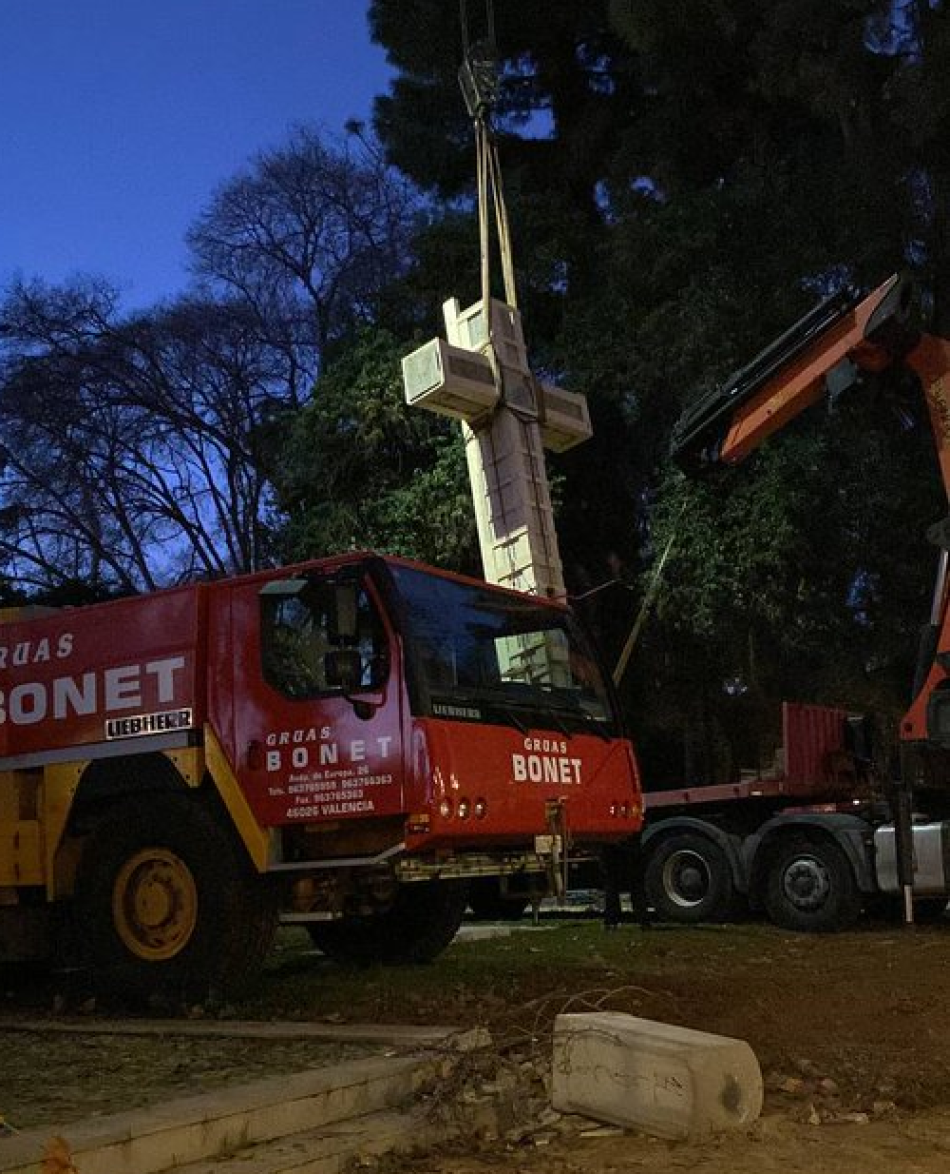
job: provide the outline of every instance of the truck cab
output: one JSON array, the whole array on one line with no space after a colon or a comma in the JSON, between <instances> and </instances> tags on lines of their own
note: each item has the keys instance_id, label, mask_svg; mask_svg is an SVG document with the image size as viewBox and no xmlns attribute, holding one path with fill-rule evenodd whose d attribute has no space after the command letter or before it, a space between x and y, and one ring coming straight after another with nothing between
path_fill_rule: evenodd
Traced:
<instances>
[{"instance_id":1,"label":"truck cab","mask_svg":"<svg viewBox=\"0 0 950 1174\"><path fill-rule=\"evenodd\" d=\"M206 986L261 960L277 919L303 923L326 952L360 960L424 960L445 947L462 919L470 878L513 877L544 890L559 883L568 849L592 855L631 836L641 825L641 800L636 763L608 679L575 615L561 604L392 558L355 554L31 618L12 615L1 629L4 660L0 673L0 838L10 849L0 865L0 946L25 957L54 947L54 923L91 926L78 952L101 977L119 974L134 988Z\"/></svg>"}]
</instances>

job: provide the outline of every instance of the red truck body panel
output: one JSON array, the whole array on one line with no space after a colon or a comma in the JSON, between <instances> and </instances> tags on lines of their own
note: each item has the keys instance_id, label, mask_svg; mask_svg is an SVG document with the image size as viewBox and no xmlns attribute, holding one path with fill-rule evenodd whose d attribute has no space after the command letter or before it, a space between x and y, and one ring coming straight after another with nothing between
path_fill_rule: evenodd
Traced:
<instances>
[{"instance_id":1,"label":"red truck body panel","mask_svg":"<svg viewBox=\"0 0 950 1174\"><path fill-rule=\"evenodd\" d=\"M0 770L129 755L199 743L204 723L209 723L260 826L328 823L404 815L414 830L406 838L408 848L471 847L529 837L549 831L548 804L558 801L568 830L579 838L617 840L639 829L641 818L639 783L632 747L623 737L558 729L558 718L541 728L483 713L475 721L412 713L403 632L369 577L359 580L376 601L388 651L386 672L371 688L296 699L276 689L262 669L261 589L300 576L334 573L366 562L366 556L349 557L58 612L43 618L0 624ZM438 575L439 580L471 585L461 577Z\"/></svg>"},{"instance_id":2,"label":"red truck body panel","mask_svg":"<svg viewBox=\"0 0 950 1174\"><path fill-rule=\"evenodd\" d=\"M418 762L413 774L412 809L433 811L430 842L473 840L487 836L496 842L545 830L549 803L561 806L567 831L588 840L615 839L638 829L641 819L638 775L630 744L624 740L607 741L591 736L568 737L550 730L527 730L424 719L415 723L414 740L418 757L424 744L430 766Z\"/></svg>"},{"instance_id":3,"label":"red truck body panel","mask_svg":"<svg viewBox=\"0 0 950 1174\"><path fill-rule=\"evenodd\" d=\"M26 622L10 622L0 625L0 760L3 766L38 765L68 756L84 759L120 740L168 734L201 725L205 718L205 667L201 636L204 588L194 587L60 612Z\"/></svg>"},{"instance_id":4,"label":"red truck body panel","mask_svg":"<svg viewBox=\"0 0 950 1174\"><path fill-rule=\"evenodd\" d=\"M263 678L260 667L262 656L257 610L261 576L235 581L226 598L215 602L217 647L229 647L229 654L214 657L219 682L210 704L211 719L257 819L266 826L396 814L403 810L405 777L403 739L405 699L402 669L398 656L391 659L389 675L382 688L374 692L372 715L361 718L350 701L340 695L296 701L280 694Z\"/></svg>"}]
</instances>

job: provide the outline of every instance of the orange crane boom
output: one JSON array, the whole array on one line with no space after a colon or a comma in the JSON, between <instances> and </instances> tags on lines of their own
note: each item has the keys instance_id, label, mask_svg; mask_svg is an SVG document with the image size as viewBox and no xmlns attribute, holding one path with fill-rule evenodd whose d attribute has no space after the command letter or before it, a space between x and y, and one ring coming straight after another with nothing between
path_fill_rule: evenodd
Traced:
<instances>
[{"instance_id":1,"label":"orange crane boom","mask_svg":"<svg viewBox=\"0 0 950 1174\"><path fill-rule=\"evenodd\" d=\"M723 384L700 398L681 418L673 435L672 452L680 464L692 471L718 463L739 464L766 440L823 397L844 391L865 373L876 374L902 365L918 375L929 411L944 484L950 495L950 387L946 384L950 365L950 341L916 331L910 324L911 286L896 274L862 298L846 290L827 298Z\"/></svg>"}]
</instances>

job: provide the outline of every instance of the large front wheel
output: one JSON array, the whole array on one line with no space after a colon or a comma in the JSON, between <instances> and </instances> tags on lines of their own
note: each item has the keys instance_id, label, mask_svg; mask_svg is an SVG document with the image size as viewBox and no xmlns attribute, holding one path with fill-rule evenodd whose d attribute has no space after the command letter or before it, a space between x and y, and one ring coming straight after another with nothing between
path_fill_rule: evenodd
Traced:
<instances>
[{"instance_id":1,"label":"large front wheel","mask_svg":"<svg viewBox=\"0 0 950 1174\"><path fill-rule=\"evenodd\" d=\"M97 827L84 847L77 888L77 909L85 956L97 986L130 998L176 1003L201 1002L240 988L257 969L270 949L276 924L276 908L265 879L255 874L231 835L197 797L152 794L134 805L125 805Z\"/></svg>"}]
</instances>

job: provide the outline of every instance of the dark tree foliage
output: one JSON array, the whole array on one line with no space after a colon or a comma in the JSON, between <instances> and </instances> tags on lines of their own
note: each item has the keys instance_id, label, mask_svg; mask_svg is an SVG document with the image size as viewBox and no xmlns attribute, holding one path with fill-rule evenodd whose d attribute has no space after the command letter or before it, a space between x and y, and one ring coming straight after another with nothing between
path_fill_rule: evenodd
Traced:
<instances>
[{"instance_id":1,"label":"dark tree foliage","mask_svg":"<svg viewBox=\"0 0 950 1174\"><path fill-rule=\"evenodd\" d=\"M477 548L464 454L455 428L425 412L404 405L399 360L406 348L383 330L366 330L352 339L350 348L317 382L311 402L298 414L284 440L275 472L280 501L290 520L286 532L286 554L295 559L314 558L343 550L368 549L398 554L473 572L477 570Z\"/></svg>"},{"instance_id":2,"label":"dark tree foliage","mask_svg":"<svg viewBox=\"0 0 950 1174\"><path fill-rule=\"evenodd\" d=\"M271 347L282 346L292 365L288 390L294 402L303 402L333 343L376 316L383 293L405 267L410 230L420 210L413 189L384 162L377 149L366 137L354 134L339 143L309 127L300 127L278 148L260 153L244 170L223 184L189 230L188 239L194 274L211 291L253 313L263 340Z\"/></svg>"},{"instance_id":3,"label":"dark tree foliage","mask_svg":"<svg viewBox=\"0 0 950 1174\"><path fill-rule=\"evenodd\" d=\"M541 193L594 216L595 190L617 146L630 104L632 77L628 52L609 25L606 0L593 0L580 6L571 0L522 0L494 5L501 83L495 117L504 140L506 171L524 194ZM457 70L462 59L464 39L460 9L434 0L374 0L370 7L370 27L398 71L391 96L377 98L375 119L393 161L418 183L448 198L471 189L471 130L458 85ZM487 31L484 5L469 4L468 41L482 41Z\"/></svg>"},{"instance_id":4,"label":"dark tree foliage","mask_svg":"<svg viewBox=\"0 0 950 1174\"><path fill-rule=\"evenodd\" d=\"M597 280L588 262L590 235L603 222L598 190L609 174L636 105L637 83L629 51L610 26L606 0L577 4L567 0L507 1L493 5L501 81L494 117L500 141L506 186L512 196L517 259L524 270L527 299L563 284L579 288ZM399 71L390 94L376 99L375 126L392 161L418 184L445 199L471 196L474 178L474 142L457 79L464 43L460 9L436 0L416 0L408 5L392 0L375 0L370 7L370 26ZM469 42L481 40L486 32L485 6L469 3Z\"/></svg>"},{"instance_id":5,"label":"dark tree foliage","mask_svg":"<svg viewBox=\"0 0 950 1174\"><path fill-rule=\"evenodd\" d=\"M889 24L877 33L899 67L893 71L892 86L897 131L894 161L909 197L912 214L910 228L914 260L919 263L933 296L933 325L942 336L950 336L950 13L945 0L904 0L893 7Z\"/></svg>"},{"instance_id":6,"label":"dark tree foliage","mask_svg":"<svg viewBox=\"0 0 950 1174\"><path fill-rule=\"evenodd\" d=\"M274 560L283 519L276 511L272 475L288 415L308 399L317 371L356 326L377 316L388 287L405 266L409 230L420 210L411 186L388 167L365 135L354 135L341 144L301 127L278 149L263 153L219 190L188 235L198 282L189 295L131 316L122 313L116 292L99 280L77 281L56 288L37 281L13 281L0 308L0 424L3 430L0 566L22 589L43 592L137 590L183 579L251 570Z\"/></svg>"}]
</instances>

